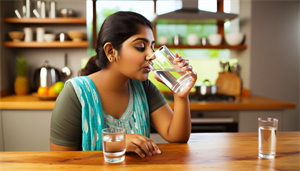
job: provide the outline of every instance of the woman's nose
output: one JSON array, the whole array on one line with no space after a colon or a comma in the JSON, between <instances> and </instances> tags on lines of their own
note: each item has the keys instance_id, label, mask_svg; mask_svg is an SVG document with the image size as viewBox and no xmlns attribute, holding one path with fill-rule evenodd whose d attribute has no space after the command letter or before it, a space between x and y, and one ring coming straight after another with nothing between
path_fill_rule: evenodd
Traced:
<instances>
[{"instance_id":1,"label":"woman's nose","mask_svg":"<svg viewBox=\"0 0 300 171\"><path fill-rule=\"evenodd\" d=\"M156 58L154 53L152 49L151 48L151 52L149 52L149 56L148 54L146 58L147 61L154 60Z\"/></svg>"}]
</instances>

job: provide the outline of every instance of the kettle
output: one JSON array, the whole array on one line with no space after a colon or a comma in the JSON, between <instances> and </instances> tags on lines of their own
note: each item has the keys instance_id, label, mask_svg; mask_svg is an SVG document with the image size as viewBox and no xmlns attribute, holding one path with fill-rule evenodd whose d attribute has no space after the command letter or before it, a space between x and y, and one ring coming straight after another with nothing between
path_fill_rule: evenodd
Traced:
<instances>
[{"instance_id":1,"label":"kettle","mask_svg":"<svg viewBox=\"0 0 300 171\"><path fill-rule=\"evenodd\" d=\"M37 89L40 87L46 87L50 88L53 85L58 81L60 81L61 77L61 76L58 69L51 67L49 61L47 60L45 60L43 65L42 67L35 70L34 75L34 82L36 86L36 90Z\"/></svg>"}]
</instances>

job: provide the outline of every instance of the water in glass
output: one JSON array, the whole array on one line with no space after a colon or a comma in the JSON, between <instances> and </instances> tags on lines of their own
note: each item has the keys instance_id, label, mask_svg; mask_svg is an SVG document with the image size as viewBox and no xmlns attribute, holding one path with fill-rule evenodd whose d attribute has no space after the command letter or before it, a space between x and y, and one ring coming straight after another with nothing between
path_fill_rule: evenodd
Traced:
<instances>
[{"instance_id":1,"label":"water in glass","mask_svg":"<svg viewBox=\"0 0 300 171\"><path fill-rule=\"evenodd\" d=\"M126 152L125 145L125 138L124 134L120 133L115 133L117 134L109 134L104 136L103 139L103 152L105 160L105 161L113 163L120 162L124 160L125 158L125 150Z\"/></svg>"},{"instance_id":2,"label":"water in glass","mask_svg":"<svg viewBox=\"0 0 300 171\"><path fill-rule=\"evenodd\" d=\"M275 157L276 149L276 140L277 132L276 128L268 126L260 126L259 129L259 156L263 158L266 158L271 159Z\"/></svg>"},{"instance_id":3,"label":"water in glass","mask_svg":"<svg viewBox=\"0 0 300 171\"><path fill-rule=\"evenodd\" d=\"M154 69L153 71L155 75L156 75L160 78L162 82L164 82L166 86L167 86L175 93L177 93L181 91L188 85L191 83L192 79L191 75L185 71L178 69Z\"/></svg>"}]
</instances>

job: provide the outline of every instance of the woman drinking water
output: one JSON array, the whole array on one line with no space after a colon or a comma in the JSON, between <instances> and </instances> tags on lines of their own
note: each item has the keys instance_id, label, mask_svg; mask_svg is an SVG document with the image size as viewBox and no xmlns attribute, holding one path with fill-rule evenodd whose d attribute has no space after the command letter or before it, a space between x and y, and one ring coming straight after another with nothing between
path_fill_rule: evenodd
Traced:
<instances>
[{"instance_id":1,"label":"woman drinking water","mask_svg":"<svg viewBox=\"0 0 300 171\"><path fill-rule=\"evenodd\" d=\"M53 112L51 122L50 145L51 151L84 150L103 150L101 130L105 128L116 127L124 128L126 132L126 152L135 152L141 157L149 156L162 153L158 147L150 138L150 124L167 142L187 142L191 132L191 123L189 101L188 95L195 83L197 78L197 73L193 72L188 60L180 57L175 52L175 60L178 62L181 69L188 72L193 78L192 82L182 91L178 93L173 93L174 97L174 112L170 107L160 92L151 81L147 80L150 69L148 65L154 50L154 46L155 42L152 30L152 25L146 18L139 14L132 12L117 12L107 17L102 25L98 36L95 56L91 57L86 66L81 71L79 77L75 77L67 81L63 89L57 98ZM159 81L159 77L153 76Z\"/></svg>"}]
</instances>

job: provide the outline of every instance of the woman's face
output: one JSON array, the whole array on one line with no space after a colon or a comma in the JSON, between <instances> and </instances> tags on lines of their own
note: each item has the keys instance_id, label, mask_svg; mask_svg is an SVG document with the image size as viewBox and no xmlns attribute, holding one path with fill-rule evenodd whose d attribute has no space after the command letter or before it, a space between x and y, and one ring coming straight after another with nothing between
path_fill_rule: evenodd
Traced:
<instances>
[{"instance_id":1,"label":"woman's face","mask_svg":"<svg viewBox=\"0 0 300 171\"><path fill-rule=\"evenodd\" d=\"M134 35L123 42L121 50L116 63L118 68L120 72L129 78L136 80L143 81L144 81L148 78L148 74L150 71L150 69L146 60L146 57L152 56L155 42L152 30L148 27L144 26L140 26L140 33Z\"/></svg>"}]
</instances>

